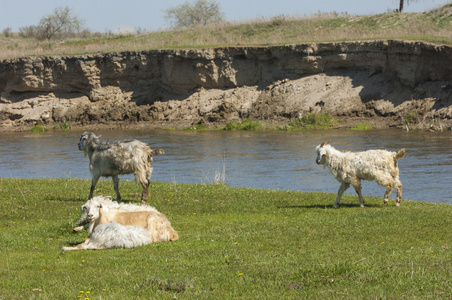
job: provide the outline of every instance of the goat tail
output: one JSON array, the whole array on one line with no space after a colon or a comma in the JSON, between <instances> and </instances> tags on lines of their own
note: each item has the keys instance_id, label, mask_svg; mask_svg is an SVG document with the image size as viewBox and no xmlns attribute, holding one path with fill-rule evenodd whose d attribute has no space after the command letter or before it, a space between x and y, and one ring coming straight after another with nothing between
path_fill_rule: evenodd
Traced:
<instances>
[{"instance_id":1,"label":"goat tail","mask_svg":"<svg viewBox=\"0 0 452 300\"><path fill-rule=\"evenodd\" d=\"M158 149L160 150L151 150L151 151L150 155L153 156L165 154L164 150L162 149Z\"/></svg>"},{"instance_id":2,"label":"goat tail","mask_svg":"<svg viewBox=\"0 0 452 300\"><path fill-rule=\"evenodd\" d=\"M406 152L405 148L404 148L400 150L396 153L395 160L397 160L403 158L404 158Z\"/></svg>"},{"instance_id":3,"label":"goat tail","mask_svg":"<svg viewBox=\"0 0 452 300\"><path fill-rule=\"evenodd\" d=\"M153 215L148 218L147 223L148 227L147 228L148 233L151 238L153 243L158 242L170 241L174 241L179 238L178 234L172 227L168 220L165 216L161 214L156 214L158 215Z\"/></svg>"}]
</instances>

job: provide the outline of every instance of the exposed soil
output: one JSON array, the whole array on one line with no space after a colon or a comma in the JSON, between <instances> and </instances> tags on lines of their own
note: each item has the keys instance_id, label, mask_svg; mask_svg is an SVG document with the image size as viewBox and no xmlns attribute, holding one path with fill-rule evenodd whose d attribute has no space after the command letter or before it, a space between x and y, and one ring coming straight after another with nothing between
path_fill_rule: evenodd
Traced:
<instances>
[{"instance_id":1,"label":"exposed soil","mask_svg":"<svg viewBox=\"0 0 452 300\"><path fill-rule=\"evenodd\" d=\"M267 47L237 47L195 50L168 50L118 53L64 57L34 57L6 60L0 63L0 130L25 130L35 125L52 125L67 122L76 127L92 129L185 127L200 124L212 127L249 118L261 121L269 126L285 124L308 113L324 113L332 115L339 120L338 125L348 127L360 123L372 124L374 128L397 127L427 128L433 130L452 127L452 47L405 41L368 41L364 42L319 43Z\"/></svg>"}]
</instances>

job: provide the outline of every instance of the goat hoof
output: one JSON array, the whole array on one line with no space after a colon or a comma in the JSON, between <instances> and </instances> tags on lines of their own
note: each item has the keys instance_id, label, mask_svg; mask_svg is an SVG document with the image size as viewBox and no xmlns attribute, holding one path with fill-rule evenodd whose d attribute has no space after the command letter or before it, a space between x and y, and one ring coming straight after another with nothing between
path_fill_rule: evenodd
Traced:
<instances>
[{"instance_id":1,"label":"goat hoof","mask_svg":"<svg viewBox=\"0 0 452 300\"><path fill-rule=\"evenodd\" d=\"M366 207L362 204L362 205L359 206L362 208Z\"/></svg>"},{"instance_id":2,"label":"goat hoof","mask_svg":"<svg viewBox=\"0 0 452 300\"><path fill-rule=\"evenodd\" d=\"M399 207L400 205L400 203L396 202L396 206Z\"/></svg>"},{"instance_id":3,"label":"goat hoof","mask_svg":"<svg viewBox=\"0 0 452 300\"><path fill-rule=\"evenodd\" d=\"M388 199L385 199L384 202L384 204L387 204L388 203Z\"/></svg>"}]
</instances>

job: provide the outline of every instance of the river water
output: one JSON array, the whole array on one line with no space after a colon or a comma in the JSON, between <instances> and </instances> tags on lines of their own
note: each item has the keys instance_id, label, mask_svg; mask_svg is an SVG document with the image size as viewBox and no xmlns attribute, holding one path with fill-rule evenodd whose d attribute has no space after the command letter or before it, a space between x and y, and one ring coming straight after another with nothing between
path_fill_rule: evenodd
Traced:
<instances>
[{"instance_id":1,"label":"river water","mask_svg":"<svg viewBox=\"0 0 452 300\"><path fill-rule=\"evenodd\" d=\"M194 132L157 130L147 131L135 131L127 130L96 132L106 139L136 138L150 144L153 149L164 149L167 154L155 157L152 180L179 183L211 183L218 177L231 187L244 187L268 189L311 191L336 193L340 185L326 169L315 163L315 146L325 140L331 139L331 144L339 150L360 151L371 149L387 149L393 151L406 147L406 157L399 160L400 178L403 184L403 199L452 204L452 131L434 133L414 131L391 130L356 131L350 130L326 130L295 132L269 131L248 132L244 131L210 131ZM70 131L68 132L34 133L23 132L1 133L0 142L0 177L13 178L72 178L91 179L88 167L88 158L76 148L81 132ZM363 181L363 196L383 196L385 189L374 182ZM119 178L126 180L134 180L133 175L124 175ZM354 189L350 188L346 193L355 194ZM395 190L390 198L395 199Z\"/></svg>"}]
</instances>

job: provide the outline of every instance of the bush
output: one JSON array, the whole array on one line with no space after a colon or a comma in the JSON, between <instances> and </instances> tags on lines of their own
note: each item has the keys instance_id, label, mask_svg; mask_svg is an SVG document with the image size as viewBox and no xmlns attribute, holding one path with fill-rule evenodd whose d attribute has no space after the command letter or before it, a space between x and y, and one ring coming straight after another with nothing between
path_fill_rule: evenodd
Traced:
<instances>
[{"instance_id":1,"label":"bush","mask_svg":"<svg viewBox=\"0 0 452 300\"><path fill-rule=\"evenodd\" d=\"M171 22L174 26L179 27L192 27L197 25L201 25L205 26L209 23L219 22L223 20L223 17L220 8L219 3L214 1L204 0L198 0L193 3L186 2L175 7L165 10L166 15L165 18Z\"/></svg>"}]
</instances>

